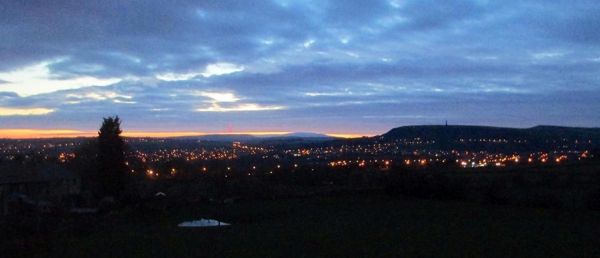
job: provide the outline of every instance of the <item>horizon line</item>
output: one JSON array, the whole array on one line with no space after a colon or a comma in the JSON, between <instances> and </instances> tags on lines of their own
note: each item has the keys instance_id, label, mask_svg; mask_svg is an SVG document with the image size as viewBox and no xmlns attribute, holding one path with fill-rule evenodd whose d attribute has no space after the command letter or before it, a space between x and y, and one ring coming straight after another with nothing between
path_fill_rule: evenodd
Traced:
<instances>
[{"instance_id":1,"label":"horizon line","mask_svg":"<svg viewBox=\"0 0 600 258\"><path fill-rule=\"evenodd\" d=\"M98 131L87 131L67 129L0 129L0 139L38 139L61 138L97 137ZM237 132L210 132L188 131L124 131L120 136L134 138L142 138L146 137L151 138L164 138L187 137L199 136L218 135L240 135L263 136L283 136L289 134L296 133L289 131L259 131ZM364 136L373 136L373 134L331 133L321 133L327 136L338 138L360 138Z\"/></svg>"}]
</instances>

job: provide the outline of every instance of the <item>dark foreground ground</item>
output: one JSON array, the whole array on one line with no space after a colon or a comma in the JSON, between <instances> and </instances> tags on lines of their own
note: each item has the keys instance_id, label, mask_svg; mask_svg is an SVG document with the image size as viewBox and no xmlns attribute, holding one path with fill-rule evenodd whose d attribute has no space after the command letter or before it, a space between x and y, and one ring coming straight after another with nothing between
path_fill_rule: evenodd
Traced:
<instances>
[{"instance_id":1,"label":"dark foreground ground","mask_svg":"<svg viewBox=\"0 0 600 258\"><path fill-rule=\"evenodd\" d=\"M173 209L169 212L126 212L98 219L91 219L86 222L80 218L76 224L84 229L58 233L49 238L39 239L36 248L26 255L72 257L250 257L383 257L434 256L488 257L492 256L579 257L600 257L600 213L588 211L562 211L549 209L477 204L454 201L439 201L372 194L367 196L301 199L206 205ZM188 220L197 220L201 218L215 219L234 224L228 227L214 228L179 228L176 224Z\"/></svg>"}]
</instances>

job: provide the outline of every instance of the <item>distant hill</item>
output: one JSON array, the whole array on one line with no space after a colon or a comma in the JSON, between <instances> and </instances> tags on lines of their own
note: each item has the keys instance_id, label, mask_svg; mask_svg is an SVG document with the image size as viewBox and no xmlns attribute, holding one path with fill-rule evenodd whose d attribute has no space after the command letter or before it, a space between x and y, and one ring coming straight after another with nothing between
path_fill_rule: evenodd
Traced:
<instances>
[{"instance_id":1,"label":"distant hill","mask_svg":"<svg viewBox=\"0 0 600 258\"><path fill-rule=\"evenodd\" d=\"M585 138L596 139L600 139L600 128L584 128L570 127L548 126L538 126L524 129L482 126L464 126L458 125L448 126L438 125L426 126L407 126L395 128L381 136L395 138L399 137L403 138L410 137L424 137L432 139L443 137L456 138L506 138L515 139L538 138L546 138L550 137L555 138L569 138L582 140Z\"/></svg>"},{"instance_id":2,"label":"distant hill","mask_svg":"<svg viewBox=\"0 0 600 258\"><path fill-rule=\"evenodd\" d=\"M466 149L477 150L481 149L492 150L530 150L540 148L558 148L565 146L587 148L592 148L600 144L600 128L584 128L549 126L538 126L524 129L480 126L465 126L455 125L451 126L436 125L432 126L406 126L395 128L382 135L373 137L374 141L417 141L428 142L431 147L442 149Z\"/></svg>"}]
</instances>

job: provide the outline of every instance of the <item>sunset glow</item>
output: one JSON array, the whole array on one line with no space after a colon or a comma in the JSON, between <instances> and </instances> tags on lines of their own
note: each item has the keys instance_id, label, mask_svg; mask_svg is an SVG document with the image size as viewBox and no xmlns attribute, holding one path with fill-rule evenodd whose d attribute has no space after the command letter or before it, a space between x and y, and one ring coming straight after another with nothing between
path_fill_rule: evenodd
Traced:
<instances>
[{"instance_id":1,"label":"sunset glow","mask_svg":"<svg viewBox=\"0 0 600 258\"><path fill-rule=\"evenodd\" d=\"M97 136L97 132L93 131L64 130L60 129L51 129L47 130L39 129L0 129L0 138L11 138L15 139L36 138L62 138L85 137L93 137ZM125 131L121 135L127 137L152 137L159 138L182 137L202 136L211 135L241 135L264 136L282 136L293 133L292 132L280 131L267 131L263 132L259 131L241 132L162 132ZM354 138L361 137L364 135L352 134L326 134L327 136L343 138Z\"/></svg>"},{"instance_id":2,"label":"sunset glow","mask_svg":"<svg viewBox=\"0 0 600 258\"><path fill-rule=\"evenodd\" d=\"M360 138L365 136L369 137L374 135L364 134L352 134L334 133L326 133L327 136L341 138Z\"/></svg>"},{"instance_id":3,"label":"sunset glow","mask_svg":"<svg viewBox=\"0 0 600 258\"><path fill-rule=\"evenodd\" d=\"M219 133L199 132L123 132L122 135L126 137L153 137L158 138L181 137L203 136L210 135L246 135L261 136L280 135L284 135L292 132L239 132L231 133L223 132Z\"/></svg>"},{"instance_id":4,"label":"sunset glow","mask_svg":"<svg viewBox=\"0 0 600 258\"><path fill-rule=\"evenodd\" d=\"M63 138L86 137L93 137L97 136L97 131L85 131L62 129L50 129L46 130L42 129L0 129L0 138L26 139L29 138ZM187 137L213 135L240 135L265 136L284 136L294 132L284 131L272 131L228 132L196 132L192 131L182 132L155 132L133 131L124 131L121 136L128 137L151 137L160 138L183 137ZM371 135L335 133L325 133L327 136L339 138L359 138L365 136L373 136Z\"/></svg>"},{"instance_id":5,"label":"sunset glow","mask_svg":"<svg viewBox=\"0 0 600 258\"><path fill-rule=\"evenodd\" d=\"M92 137L98 134L94 132L86 132L75 130L53 129L46 130L34 129L0 129L0 138L24 139L35 138L63 138L86 137Z\"/></svg>"}]
</instances>

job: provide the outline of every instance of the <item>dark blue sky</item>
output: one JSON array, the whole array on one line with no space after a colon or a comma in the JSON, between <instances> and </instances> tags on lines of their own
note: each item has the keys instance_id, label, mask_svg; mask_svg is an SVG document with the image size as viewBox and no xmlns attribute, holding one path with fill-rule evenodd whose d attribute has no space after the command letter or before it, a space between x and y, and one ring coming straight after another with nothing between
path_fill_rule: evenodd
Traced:
<instances>
[{"instance_id":1,"label":"dark blue sky","mask_svg":"<svg viewBox=\"0 0 600 258\"><path fill-rule=\"evenodd\" d=\"M119 114L123 121L123 129L133 131L187 131L224 132L231 121L235 131L308 131L330 133L380 134L396 126L418 124L459 124L528 127L540 124L593 127L600 125L600 1L365 1L223 1L178 1L178 5L165 1L27 1L9 0L0 2L0 128L97 130L103 117Z\"/></svg>"}]
</instances>

